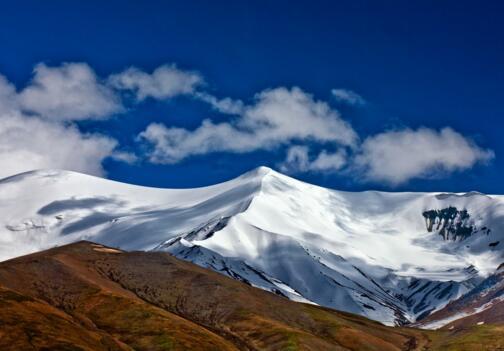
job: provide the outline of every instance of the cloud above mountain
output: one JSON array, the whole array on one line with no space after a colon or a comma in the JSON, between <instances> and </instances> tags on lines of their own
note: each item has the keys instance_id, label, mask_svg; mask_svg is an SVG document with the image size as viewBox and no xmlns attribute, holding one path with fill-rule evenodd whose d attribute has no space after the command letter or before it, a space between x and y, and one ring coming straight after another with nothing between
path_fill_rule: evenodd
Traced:
<instances>
[{"instance_id":1,"label":"cloud above mountain","mask_svg":"<svg viewBox=\"0 0 504 351\"><path fill-rule=\"evenodd\" d=\"M354 166L367 180L387 183L391 185L398 185L414 178L427 178L469 169L478 163L487 163L495 157L494 151L479 147L474 141L447 127L438 131L426 128L420 128L416 130L407 129L385 132L366 138L360 148L359 154L355 157Z\"/></svg>"},{"instance_id":2,"label":"cloud above mountain","mask_svg":"<svg viewBox=\"0 0 504 351\"><path fill-rule=\"evenodd\" d=\"M227 122L216 123L210 119L204 119L199 127L193 130L169 126L159 123L151 123L137 138L151 147L148 155L151 162L163 164L177 163L188 157L216 152L245 153L260 150L269 150L286 147L285 160L278 165L282 171L290 173L308 172L327 173L340 172L345 175L356 176L362 181L376 182L392 186L400 185L412 179L437 177L469 169L478 164L486 164L495 157L494 152L480 147L469 138L448 127L439 131L427 128L384 132L368 136L362 142L351 124L343 119L340 112L330 106L328 102L317 100L310 94L297 87L280 87L266 90L256 94L250 105L230 98L219 99L204 92L195 92L195 97L210 104L216 111L236 116ZM353 91L344 89L333 89L331 93L337 101L352 105L365 105L365 99Z\"/></svg>"},{"instance_id":3,"label":"cloud above mountain","mask_svg":"<svg viewBox=\"0 0 504 351\"><path fill-rule=\"evenodd\" d=\"M116 113L121 112L123 108L120 100L115 91L102 82L88 64L82 63L65 63L57 67L50 67L42 63L35 66L33 80L18 94L19 108L25 112L47 119L64 121L94 119L105 119Z\"/></svg>"},{"instance_id":4,"label":"cloud above mountain","mask_svg":"<svg viewBox=\"0 0 504 351\"><path fill-rule=\"evenodd\" d=\"M106 78L100 78L87 63L64 63L58 66L49 66L43 62L35 66L31 80L20 91L5 77L0 75L0 162L2 166L0 170L0 178L29 170L47 168L61 168L101 176L107 175L102 163L107 159L113 159L120 162L135 163L139 158L133 153L121 150L119 143L112 137L102 133L84 132L79 128L78 122L109 119L126 111L122 94L126 91L133 93L138 101L150 97L164 99L178 95L192 93L194 87L202 81L198 74L179 70L173 65L163 65L149 74L133 67Z\"/></svg>"},{"instance_id":5,"label":"cloud above mountain","mask_svg":"<svg viewBox=\"0 0 504 351\"><path fill-rule=\"evenodd\" d=\"M358 143L358 136L351 126L340 117L339 113L324 102L315 100L313 96L296 87L290 89L283 87L262 91L255 96L252 104L243 107L241 114L236 118L228 122L215 123L208 119L202 121L201 125L194 130L172 127L167 127L158 123L151 124L139 135L139 139L147 143L151 146L150 158L153 163L176 163L189 156L205 154L213 152L227 152L242 153L260 150L269 150L277 147L289 145L292 141L298 141L330 143L352 147Z\"/></svg>"},{"instance_id":6,"label":"cloud above mountain","mask_svg":"<svg viewBox=\"0 0 504 351\"><path fill-rule=\"evenodd\" d=\"M331 153L323 149L316 157L310 157L310 149L306 146L296 145L288 148L286 158L279 166L282 171L286 173L309 172L335 172L340 170L348 163L346 153L343 148L338 150L338 151Z\"/></svg>"},{"instance_id":7,"label":"cloud above mountain","mask_svg":"<svg viewBox=\"0 0 504 351\"><path fill-rule=\"evenodd\" d=\"M195 92L196 87L203 83L203 79L198 72L183 71L179 69L174 65L167 64L157 68L151 73L145 72L135 67L131 67L120 73L111 75L108 79L110 85L118 90L129 91L135 94L136 99L140 101L150 97L157 99L165 99L184 94L191 94Z\"/></svg>"},{"instance_id":8,"label":"cloud above mountain","mask_svg":"<svg viewBox=\"0 0 504 351\"><path fill-rule=\"evenodd\" d=\"M82 133L73 123L64 123L76 119L102 117L103 112L109 113L116 109L115 102L107 101L98 95L102 90L96 81L89 80L91 71L85 66L67 66L61 67L62 72L46 71L47 67L37 66L34 81L18 94L14 86L4 77L0 75L0 165L0 178L25 171L44 168L63 168L98 175L105 175L101 161L113 154L117 144L115 140L107 136L90 133ZM76 76L70 71L85 69ZM97 90L93 92L89 85L92 81ZM91 106L94 102L103 103L99 106ZM69 96L69 100L65 100L65 92Z\"/></svg>"},{"instance_id":9,"label":"cloud above mountain","mask_svg":"<svg viewBox=\"0 0 504 351\"><path fill-rule=\"evenodd\" d=\"M32 79L19 90L4 77L0 76L0 159L3 165L0 177L37 168L62 168L104 176L103 161L109 159L127 163L148 162L156 164L174 164L195 156L221 152L240 154L262 151L284 154L284 160L277 164L282 171L290 173L308 172L325 173L339 173L359 180L397 186L413 179L438 177L469 169L478 164L486 164L495 157L494 151L478 146L475 141L448 127L438 130L426 128L385 131L374 135L360 136L348 120L329 103L298 87L281 86L260 91L249 99L221 98L207 91L205 80L199 72L181 69L173 64L163 64L149 73L134 66L102 78L86 63L64 63L56 67L41 63L35 66ZM202 118L194 128L177 126L169 120L148 122L131 142L138 149L134 152L126 151L113 136L88 131L79 127L83 121L100 122L140 108L146 99L165 101L180 95L188 96L187 102L198 101L219 114L219 118ZM336 101L352 106L366 104L366 100L354 91L343 89L334 89L330 92Z\"/></svg>"},{"instance_id":10,"label":"cloud above mountain","mask_svg":"<svg viewBox=\"0 0 504 351\"><path fill-rule=\"evenodd\" d=\"M97 175L105 175L102 165L102 160L112 155L117 143L114 139L103 135L82 133L75 126L62 124L17 114L1 115L0 132L0 162L2 166L0 172L0 178L29 170L49 168L67 169Z\"/></svg>"}]
</instances>

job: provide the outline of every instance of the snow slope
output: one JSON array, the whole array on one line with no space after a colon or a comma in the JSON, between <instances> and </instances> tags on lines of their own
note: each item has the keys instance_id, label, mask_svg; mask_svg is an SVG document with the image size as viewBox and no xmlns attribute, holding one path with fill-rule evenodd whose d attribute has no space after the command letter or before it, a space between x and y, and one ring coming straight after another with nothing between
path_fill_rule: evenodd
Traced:
<instances>
[{"instance_id":1,"label":"snow slope","mask_svg":"<svg viewBox=\"0 0 504 351\"><path fill-rule=\"evenodd\" d=\"M503 262L504 197L477 193L458 194L436 193L388 193L371 191L354 193L331 190L304 183L261 166L233 180L213 186L193 189L155 189L124 184L67 171L47 170L24 173L0 181L0 260L58 245L85 239L129 250L164 250L184 259L294 300L318 304L363 315L387 324L398 324L415 321L469 292Z\"/></svg>"}]
</instances>

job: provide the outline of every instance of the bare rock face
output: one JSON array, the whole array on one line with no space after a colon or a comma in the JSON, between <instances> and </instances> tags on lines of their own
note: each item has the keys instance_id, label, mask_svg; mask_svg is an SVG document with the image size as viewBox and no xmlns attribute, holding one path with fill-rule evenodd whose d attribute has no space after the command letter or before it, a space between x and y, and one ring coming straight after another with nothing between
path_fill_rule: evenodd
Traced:
<instances>
[{"instance_id":1,"label":"bare rock face","mask_svg":"<svg viewBox=\"0 0 504 351\"><path fill-rule=\"evenodd\" d=\"M459 210L455 207L449 207L438 210L432 210L424 211L423 214L428 232L437 232L442 236L444 240L464 240L475 232L475 228L472 224L470 215L466 209Z\"/></svg>"}]
</instances>

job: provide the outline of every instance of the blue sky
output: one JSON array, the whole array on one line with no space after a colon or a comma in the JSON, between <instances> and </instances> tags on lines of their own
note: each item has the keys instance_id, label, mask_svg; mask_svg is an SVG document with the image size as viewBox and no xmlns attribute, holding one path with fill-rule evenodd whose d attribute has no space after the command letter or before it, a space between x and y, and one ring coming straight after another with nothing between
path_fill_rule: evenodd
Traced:
<instances>
[{"instance_id":1,"label":"blue sky","mask_svg":"<svg viewBox=\"0 0 504 351\"><path fill-rule=\"evenodd\" d=\"M0 162L5 166L1 176L39 167L69 168L136 184L169 187L190 187L206 185L229 179L259 165L270 166L312 183L347 190L479 191L504 194L501 180L503 141L504 24L501 20L504 7L497 2L435 1L355 1L351 2L319 1L245 1L241 2L99 1L21 1L4 6L0 15L0 72L5 78L0 84Z\"/></svg>"}]
</instances>

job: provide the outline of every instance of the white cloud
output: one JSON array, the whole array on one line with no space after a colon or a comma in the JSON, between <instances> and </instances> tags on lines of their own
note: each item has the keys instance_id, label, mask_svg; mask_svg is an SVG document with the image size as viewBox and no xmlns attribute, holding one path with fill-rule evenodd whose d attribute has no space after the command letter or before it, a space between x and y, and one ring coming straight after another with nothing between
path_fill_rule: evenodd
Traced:
<instances>
[{"instance_id":1,"label":"white cloud","mask_svg":"<svg viewBox=\"0 0 504 351\"><path fill-rule=\"evenodd\" d=\"M190 94L194 93L196 87L203 84L203 79L197 72L185 71L179 69L174 65L163 65L154 70L151 75L137 68L132 67L120 73L109 76L109 84L116 89L130 91L136 95L137 100L141 101L149 97L157 99L164 99L184 94Z\"/></svg>"},{"instance_id":2,"label":"white cloud","mask_svg":"<svg viewBox=\"0 0 504 351\"><path fill-rule=\"evenodd\" d=\"M103 160L111 154L116 145L114 140L103 136L83 134L75 127L36 118L24 116L20 114L2 114L0 118L0 173L0 178L35 169L54 168L72 170L100 176L105 174L101 164Z\"/></svg>"},{"instance_id":3,"label":"white cloud","mask_svg":"<svg viewBox=\"0 0 504 351\"><path fill-rule=\"evenodd\" d=\"M154 163L167 164L176 163L189 156L206 154L212 152L231 152L240 153L252 151L260 148L254 134L239 130L227 123L215 124L209 120L204 120L199 128L193 131L173 127L169 128L160 123L152 123L139 135L139 139L148 143L152 146L152 150L149 155L150 161Z\"/></svg>"},{"instance_id":4,"label":"white cloud","mask_svg":"<svg viewBox=\"0 0 504 351\"><path fill-rule=\"evenodd\" d=\"M366 180L386 183L392 185L398 185L414 178L427 178L468 169L479 163L485 163L494 158L494 152L480 148L472 141L450 128L445 128L438 131L421 127L419 130L406 129L398 131L391 131L378 134L367 138L361 146L361 151L355 158L355 168L363 174Z\"/></svg>"},{"instance_id":5,"label":"white cloud","mask_svg":"<svg viewBox=\"0 0 504 351\"><path fill-rule=\"evenodd\" d=\"M342 149L341 149L334 153L329 153L326 151L324 149L310 165L310 169L313 170L322 172L323 171L332 172L337 171L343 168L346 164L346 152Z\"/></svg>"},{"instance_id":6,"label":"white cloud","mask_svg":"<svg viewBox=\"0 0 504 351\"><path fill-rule=\"evenodd\" d=\"M17 111L18 107L18 99L16 91L15 86L8 81L4 76L0 75L0 115Z\"/></svg>"},{"instance_id":7,"label":"white cloud","mask_svg":"<svg viewBox=\"0 0 504 351\"><path fill-rule=\"evenodd\" d=\"M101 83L91 68L86 63L65 63L58 67L49 67L44 64L39 64L35 67L33 80L25 89L20 92L18 99L21 109L48 119L57 120L68 120L101 119L121 111L122 107L120 102L113 90Z\"/></svg>"},{"instance_id":8,"label":"white cloud","mask_svg":"<svg viewBox=\"0 0 504 351\"><path fill-rule=\"evenodd\" d=\"M243 113L244 109L244 103L240 100L234 100L228 97L221 99L219 99L214 96L204 92L196 92L194 96L202 101L206 102L212 106L216 110L224 114L235 114L237 115Z\"/></svg>"},{"instance_id":9,"label":"white cloud","mask_svg":"<svg viewBox=\"0 0 504 351\"><path fill-rule=\"evenodd\" d=\"M338 101L346 103L353 105L362 105L366 103L366 102L362 96L361 96L355 92L347 89L332 89L331 93L335 98Z\"/></svg>"},{"instance_id":10,"label":"white cloud","mask_svg":"<svg viewBox=\"0 0 504 351\"><path fill-rule=\"evenodd\" d=\"M280 165L280 169L284 172L288 173L305 172L334 172L339 170L346 165L346 152L342 149L332 153L327 152L326 150L322 150L315 159L310 160L309 149L307 146L296 145L290 147L287 151L286 159Z\"/></svg>"},{"instance_id":11,"label":"white cloud","mask_svg":"<svg viewBox=\"0 0 504 351\"><path fill-rule=\"evenodd\" d=\"M102 164L103 160L119 152L115 150L117 143L114 139L102 135L82 133L72 122L72 120L90 118L105 118L106 114L116 112L119 105L115 99L111 97L112 93L99 83L91 69L86 64L65 64L60 67L49 68L43 65L36 66L34 80L18 94L15 87L4 77L0 75L0 178L35 169L52 168L67 169L100 176L105 174Z\"/></svg>"},{"instance_id":12,"label":"white cloud","mask_svg":"<svg viewBox=\"0 0 504 351\"><path fill-rule=\"evenodd\" d=\"M194 130L170 127L159 124L152 124L143 132L139 135L139 139L147 142L152 146L151 161L158 163L175 163L192 155L198 155L214 152L231 152L240 153L253 151L261 149L269 149L282 145L286 145L293 141L314 141L324 143L330 143L354 147L358 140L357 134L346 121L342 120L337 111L331 109L327 103L314 100L312 96L295 87L291 89L281 87L276 89L266 90L256 95L254 104L244 107L241 115L229 123L214 123L209 120L204 120L200 126Z\"/></svg>"},{"instance_id":13,"label":"white cloud","mask_svg":"<svg viewBox=\"0 0 504 351\"><path fill-rule=\"evenodd\" d=\"M340 114L325 102L316 100L313 96L296 87L290 89L283 87L265 90L257 94L250 104L228 98L220 99L203 91L196 91L203 83L203 79L198 73L179 70L175 65L163 65L150 74L135 68L110 76L105 84L86 63L66 63L56 68L40 64L35 67L33 80L19 92L4 76L0 77L0 177L38 168L62 168L103 176L102 161L107 158L128 163L138 162L138 155L117 149L117 142L110 137L81 133L74 121L107 118L112 114L124 111L118 90L126 90L134 94L138 102L149 97L160 99L186 94L205 102L221 113L231 115L227 122L216 123L206 118L193 130L168 126L158 123L150 124L137 138L150 146L148 157L153 163L172 164L191 156L219 152L241 153L287 147L286 159L281 165L282 170L289 172L329 172L342 171L347 174L361 175L363 180L382 182L392 185L398 185L414 178L428 178L468 169L479 163L486 163L494 157L493 151L482 149L471 140L449 128L438 131L426 128L384 132L367 138L362 144L351 125L341 118ZM338 100L353 104L365 103L362 97L349 90L335 89L331 92ZM310 148L323 150L317 154L310 153Z\"/></svg>"},{"instance_id":14,"label":"white cloud","mask_svg":"<svg viewBox=\"0 0 504 351\"><path fill-rule=\"evenodd\" d=\"M289 147L286 157L282 164L280 164L280 170L285 173L306 172L309 168L310 161L309 160L309 148L306 146L297 145Z\"/></svg>"},{"instance_id":15,"label":"white cloud","mask_svg":"<svg viewBox=\"0 0 504 351\"><path fill-rule=\"evenodd\" d=\"M239 124L254 130L258 130L265 135L265 139L278 142L294 139L309 139L320 142L329 142L352 146L356 144L358 137L350 124L343 120L338 112L334 110L325 102L314 100L313 96L296 87L289 89L282 87L276 89L266 90L256 95L256 104L246 108L245 113Z\"/></svg>"},{"instance_id":16,"label":"white cloud","mask_svg":"<svg viewBox=\"0 0 504 351\"><path fill-rule=\"evenodd\" d=\"M122 151L114 151L109 157L117 161L123 162L129 164L134 164L138 162L139 158L135 153Z\"/></svg>"}]
</instances>

